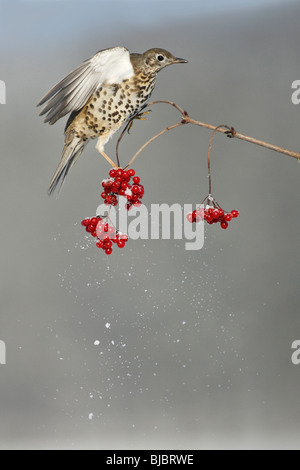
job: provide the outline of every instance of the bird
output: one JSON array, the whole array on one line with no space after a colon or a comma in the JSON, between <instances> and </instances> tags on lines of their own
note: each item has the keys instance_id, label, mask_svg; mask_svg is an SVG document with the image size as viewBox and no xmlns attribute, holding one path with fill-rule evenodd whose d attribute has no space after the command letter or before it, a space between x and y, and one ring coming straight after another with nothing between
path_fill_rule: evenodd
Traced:
<instances>
[{"instance_id":1,"label":"bird","mask_svg":"<svg viewBox=\"0 0 300 470\"><path fill-rule=\"evenodd\" d=\"M86 60L51 89L39 102L37 106L45 105L41 111L40 116L45 115L44 122L53 125L60 119L69 114L65 130L65 140L61 160L50 184L48 194L51 195L59 184L61 188L69 172L82 153L89 140L98 139L96 148L102 156L111 163L112 161L104 151L104 147L117 130L133 118L138 116L153 92L158 72L170 65L175 64L187 63L187 60L176 57L165 49L157 48L150 49L143 53L130 53L127 48L120 46L101 50Z\"/></svg>"}]
</instances>

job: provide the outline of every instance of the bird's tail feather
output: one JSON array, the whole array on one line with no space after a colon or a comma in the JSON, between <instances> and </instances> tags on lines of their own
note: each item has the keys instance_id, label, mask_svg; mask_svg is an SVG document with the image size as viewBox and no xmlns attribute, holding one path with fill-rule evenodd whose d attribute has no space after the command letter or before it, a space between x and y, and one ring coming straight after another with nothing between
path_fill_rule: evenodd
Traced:
<instances>
[{"instance_id":1,"label":"bird's tail feather","mask_svg":"<svg viewBox=\"0 0 300 470\"><path fill-rule=\"evenodd\" d=\"M63 149L62 156L60 163L52 179L48 192L49 195L52 195L59 184L59 191L60 191L67 175L70 170L80 156L86 145L88 141L84 141L78 137L73 134L73 132L67 132L66 135L65 144Z\"/></svg>"}]
</instances>

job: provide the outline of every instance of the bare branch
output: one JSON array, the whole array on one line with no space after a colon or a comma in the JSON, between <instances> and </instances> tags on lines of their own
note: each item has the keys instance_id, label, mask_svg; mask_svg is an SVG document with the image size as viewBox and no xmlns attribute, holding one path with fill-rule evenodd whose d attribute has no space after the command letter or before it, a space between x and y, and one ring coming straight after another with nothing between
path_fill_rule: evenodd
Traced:
<instances>
[{"instance_id":1,"label":"bare branch","mask_svg":"<svg viewBox=\"0 0 300 470\"><path fill-rule=\"evenodd\" d=\"M237 132L235 131L234 135L231 136L247 142L255 144L263 147L289 156L295 158L299 160L300 158L300 153L295 152L263 141ZM216 131L225 134L229 132L221 128L218 129L216 126L211 125L192 119L188 117L186 122Z\"/></svg>"},{"instance_id":2,"label":"bare branch","mask_svg":"<svg viewBox=\"0 0 300 470\"><path fill-rule=\"evenodd\" d=\"M300 153L289 150L246 135L240 133L236 131L233 127L225 126L216 126L205 123L191 118L187 112L180 107L175 103L168 101L153 101L144 107L149 107L155 104L167 104L173 107L179 111L183 118L181 122L167 128L155 136L142 146L139 150L134 156L130 162L126 167L130 166L140 153L151 143L159 137L164 134L170 130L180 126L184 124L191 124L199 126L205 128L209 129L215 132L219 132L226 135L231 138L233 137L277 152L297 159L300 161Z\"/></svg>"}]
</instances>

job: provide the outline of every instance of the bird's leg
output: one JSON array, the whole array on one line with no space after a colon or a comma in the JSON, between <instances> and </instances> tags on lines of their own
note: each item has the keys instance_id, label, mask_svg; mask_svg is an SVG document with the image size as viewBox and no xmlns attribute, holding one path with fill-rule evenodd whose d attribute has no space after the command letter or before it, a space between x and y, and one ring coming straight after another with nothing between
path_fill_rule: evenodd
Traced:
<instances>
[{"instance_id":1,"label":"bird's leg","mask_svg":"<svg viewBox=\"0 0 300 470\"><path fill-rule=\"evenodd\" d=\"M143 112L136 115L132 118L129 124L128 128L127 130L129 134L132 129L133 125L133 121L137 119L137 120L141 120L145 121L146 119L146 118L142 116L144 116L150 113L152 111L150 110Z\"/></svg>"},{"instance_id":2,"label":"bird's leg","mask_svg":"<svg viewBox=\"0 0 300 470\"><path fill-rule=\"evenodd\" d=\"M99 152L108 162L112 167L117 168L119 167L110 159L110 157L103 151L99 151Z\"/></svg>"},{"instance_id":3,"label":"bird's leg","mask_svg":"<svg viewBox=\"0 0 300 470\"><path fill-rule=\"evenodd\" d=\"M103 144L104 143L100 141L100 139L99 138L96 147L96 148L101 155L105 158L112 167L117 168L118 168L117 166L104 151Z\"/></svg>"}]
</instances>

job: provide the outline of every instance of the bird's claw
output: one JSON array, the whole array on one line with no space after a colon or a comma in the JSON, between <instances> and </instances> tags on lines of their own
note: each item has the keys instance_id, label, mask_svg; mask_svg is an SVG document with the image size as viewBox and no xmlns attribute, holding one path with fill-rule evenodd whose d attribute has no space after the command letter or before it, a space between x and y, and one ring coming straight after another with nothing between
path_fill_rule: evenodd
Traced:
<instances>
[{"instance_id":1,"label":"bird's claw","mask_svg":"<svg viewBox=\"0 0 300 470\"><path fill-rule=\"evenodd\" d=\"M131 120L127 130L127 131L129 135L131 131L133 126L133 121L136 120L140 120L144 121L147 119L144 117L143 116L148 114L152 111L150 110L143 112L138 114L131 119L133 120Z\"/></svg>"}]
</instances>

